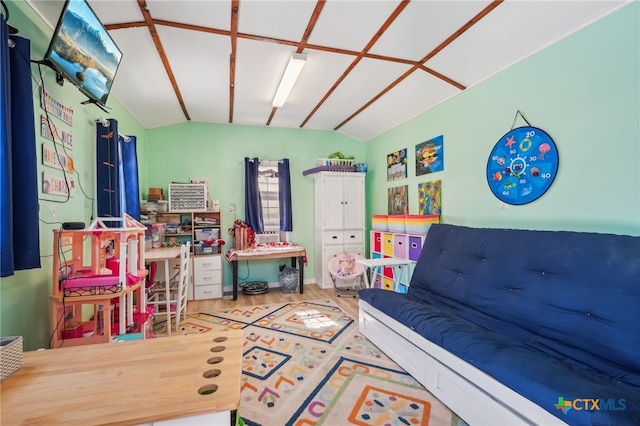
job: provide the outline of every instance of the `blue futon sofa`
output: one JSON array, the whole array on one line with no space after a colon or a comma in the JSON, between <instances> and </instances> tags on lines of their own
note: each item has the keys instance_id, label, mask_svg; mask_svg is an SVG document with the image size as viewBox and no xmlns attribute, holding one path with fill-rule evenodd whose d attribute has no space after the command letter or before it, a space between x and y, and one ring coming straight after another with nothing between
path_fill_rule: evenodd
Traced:
<instances>
[{"instance_id":1,"label":"blue futon sofa","mask_svg":"<svg viewBox=\"0 0 640 426\"><path fill-rule=\"evenodd\" d=\"M640 425L640 237L582 232L474 228L437 223L430 228L406 294L371 288L360 290L360 330L372 341L468 423L492 425L503 424Z\"/></svg>"}]
</instances>

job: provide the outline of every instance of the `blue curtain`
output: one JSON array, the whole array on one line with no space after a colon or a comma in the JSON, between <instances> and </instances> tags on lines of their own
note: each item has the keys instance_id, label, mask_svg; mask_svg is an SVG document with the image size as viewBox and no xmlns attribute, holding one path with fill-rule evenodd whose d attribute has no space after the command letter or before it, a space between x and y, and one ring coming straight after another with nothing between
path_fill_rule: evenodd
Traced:
<instances>
[{"instance_id":1,"label":"blue curtain","mask_svg":"<svg viewBox=\"0 0 640 426\"><path fill-rule=\"evenodd\" d=\"M253 161L246 156L244 160L245 164L245 221L256 233L260 233L264 231L264 227L262 215L262 207L258 182L259 159L254 157Z\"/></svg>"},{"instance_id":2,"label":"blue curtain","mask_svg":"<svg viewBox=\"0 0 640 426\"><path fill-rule=\"evenodd\" d=\"M134 136L119 136L119 142L121 155L124 187L123 196L124 194L124 211L129 215L139 221L140 219L140 206L139 183L137 153L137 146L136 148L137 138Z\"/></svg>"},{"instance_id":3,"label":"blue curtain","mask_svg":"<svg viewBox=\"0 0 640 426\"><path fill-rule=\"evenodd\" d=\"M9 49L8 42L9 36L7 24L3 15L0 24L0 143L0 247L1 259L0 268L2 277L14 274L13 229L12 188L12 163L11 159L12 151L11 137L10 80Z\"/></svg>"},{"instance_id":4,"label":"blue curtain","mask_svg":"<svg viewBox=\"0 0 640 426\"><path fill-rule=\"evenodd\" d=\"M121 217L126 213L137 220L139 220L140 201L137 153L137 138L133 136L123 136L118 133L118 122L114 119L108 119L109 126L104 126L101 122L97 122L96 127L96 209L98 217ZM110 226L121 226L118 222L104 223Z\"/></svg>"},{"instance_id":5,"label":"blue curtain","mask_svg":"<svg viewBox=\"0 0 640 426\"><path fill-rule=\"evenodd\" d=\"M280 231L293 231L293 227L291 193L291 185L289 159L286 158L278 162L279 186L279 199L280 221Z\"/></svg>"},{"instance_id":6,"label":"blue curtain","mask_svg":"<svg viewBox=\"0 0 640 426\"><path fill-rule=\"evenodd\" d=\"M112 119L108 119L109 125L105 126L99 122L96 125L96 212L98 217L123 217L123 210L121 200L121 178L120 159L118 141L119 138L117 121ZM105 224L109 226L119 227L120 223L110 222Z\"/></svg>"},{"instance_id":7,"label":"blue curtain","mask_svg":"<svg viewBox=\"0 0 640 426\"><path fill-rule=\"evenodd\" d=\"M11 276L17 270L40 268L37 162L34 117L33 95L31 81L30 56L30 40L15 36L11 37L15 47L9 48L9 31L4 15L0 21L0 219L0 276Z\"/></svg>"}]
</instances>

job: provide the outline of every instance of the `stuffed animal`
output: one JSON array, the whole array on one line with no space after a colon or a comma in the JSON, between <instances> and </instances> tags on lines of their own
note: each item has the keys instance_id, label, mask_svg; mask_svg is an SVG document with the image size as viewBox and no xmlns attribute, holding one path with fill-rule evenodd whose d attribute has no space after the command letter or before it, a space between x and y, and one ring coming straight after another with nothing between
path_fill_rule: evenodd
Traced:
<instances>
[{"instance_id":1,"label":"stuffed animal","mask_svg":"<svg viewBox=\"0 0 640 426\"><path fill-rule=\"evenodd\" d=\"M342 276L342 277L351 275L353 272L355 265L355 260L352 258L348 258L340 260L339 265L338 276Z\"/></svg>"}]
</instances>

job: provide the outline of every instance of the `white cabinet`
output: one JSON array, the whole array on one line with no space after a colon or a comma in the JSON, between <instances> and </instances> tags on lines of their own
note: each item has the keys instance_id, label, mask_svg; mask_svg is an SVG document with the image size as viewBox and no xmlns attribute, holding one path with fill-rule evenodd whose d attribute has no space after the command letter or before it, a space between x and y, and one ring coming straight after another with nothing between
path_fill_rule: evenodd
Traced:
<instances>
[{"instance_id":1,"label":"white cabinet","mask_svg":"<svg viewBox=\"0 0 640 426\"><path fill-rule=\"evenodd\" d=\"M213 255L209 256L193 256L193 298L197 300L219 298L223 297L222 270L222 263L220 255Z\"/></svg>"},{"instance_id":2,"label":"white cabinet","mask_svg":"<svg viewBox=\"0 0 640 426\"><path fill-rule=\"evenodd\" d=\"M331 288L333 283L327 270L327 265L331 257L335 254L349 252L364 254L365 214L365 174L350 172L320 172L315 175L315 273L316 283L323 288Z\"/></svg>"},{"instance_id":3,"label":"white cabinet","mask_svg":"<svg viewBox=\"0 0 640 426\"><path fill-rule=\"evenodd\" d=\"M364 229L365 224L364 173L332 172L321 172L315 175L315 197L316 215L315 230Z\"/></svg>"}]
</instances>

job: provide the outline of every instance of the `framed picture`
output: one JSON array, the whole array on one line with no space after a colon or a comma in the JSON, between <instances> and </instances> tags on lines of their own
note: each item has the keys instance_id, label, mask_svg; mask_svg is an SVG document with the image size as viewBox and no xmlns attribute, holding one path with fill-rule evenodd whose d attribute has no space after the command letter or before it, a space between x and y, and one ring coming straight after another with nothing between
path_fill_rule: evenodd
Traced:
<instances>
[{"instance_id":1,"label":"framed picture","mask_svg":"<svg viewBox=\"0 0 640 426\"><path fill-rule=\"evenodd\" d=\"M388 214L393 215L404 215L409 213L408 200L408 184L403 186L395 187L388 189Z\"/></svg>"},{"instance_id":2,"label":"framed picture","mask_svg":"<svg viewBox=\"0 0 640 426\"><path fill-rule=\"evenodd\" d=\"M387 155L387 180L392 181L399 180L407 177L407 148L402 149Z\"/></svg>"},{"instance_id":3,"label":"framed picture","mask_svg":"<svg viewBox=\"0 0 640 426\"><path fill-rule=\"evenodd\" d=\"M443 134L430 140L420 143L415 146L416 176L442 171L444 166L443 155Z\"/></svg>"},{"instance_id":4,"label":"framed picture","mask_svg":"<svg viewBox=\"0 0 640 426\"><path fill-rule=\"evenodd\" d=\"M421 183L418 184L418 210L420 215L424 215L441 214L441 198L442 188L440 180Z\"/></svg>"}]
</instances>

